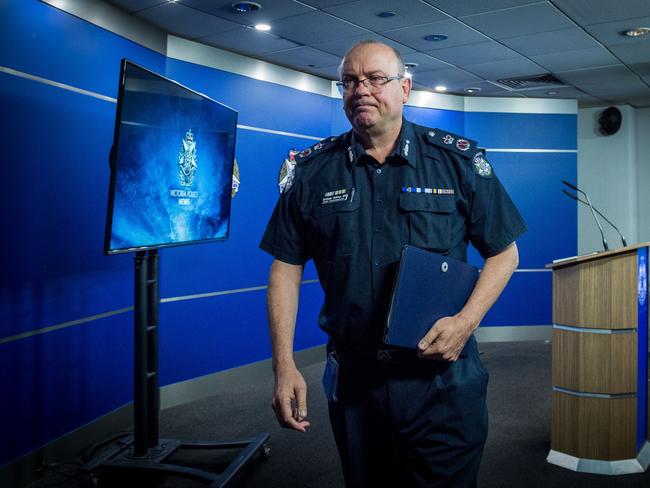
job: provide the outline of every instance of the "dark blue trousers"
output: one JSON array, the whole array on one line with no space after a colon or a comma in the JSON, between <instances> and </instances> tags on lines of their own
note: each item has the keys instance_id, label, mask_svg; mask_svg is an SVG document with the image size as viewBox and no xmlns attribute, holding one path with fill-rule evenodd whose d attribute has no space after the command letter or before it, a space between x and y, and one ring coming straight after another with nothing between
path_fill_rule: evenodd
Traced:
<instances>
[{"instance_id":1,"label":"dark blue trousers","mask_svg":"<svg viewBox=\"0 0 650 488\"><path fill-rule=\"evenodd\" d=\"M486 395L488 374L479 357L476 341L472 335L457 362L423 360L402 355L395 360L381 362L369 355L362 357L348 354L339 356L338 401L329 401L330 420L341 459L347 487L474 487L487 434L487 418Z\"/></svg>"}]
</instances>

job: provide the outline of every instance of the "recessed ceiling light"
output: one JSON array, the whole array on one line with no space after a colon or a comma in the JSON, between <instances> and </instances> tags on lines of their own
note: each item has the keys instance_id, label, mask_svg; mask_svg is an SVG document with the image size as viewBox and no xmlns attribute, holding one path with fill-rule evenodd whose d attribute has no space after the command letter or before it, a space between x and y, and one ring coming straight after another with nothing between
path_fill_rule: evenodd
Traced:
<instances>
[{"instance_id":1,"label":"recessed ceiling light","mask_svg":"<svg viewBox=\"0 0 650 488\"><path fill-rule=\"evenodd\" d=\"M381 18L388 18L393 17L397 15L397 12L393 11L384 11L377 14L376 15Z\"/></svg>"},{"instance_id":2,"label":"recessed ceiling light","mask_svg":"<svg viewBox=\"0 0 650 488\"><path fill-rule=\"evenodd\" d=\"M551 90L552 91L547 91L546 94L549 95L557 95L558 93L557 91Z\"/></svg>"},{"instance_id":3,"label":"recessed ceiling light","mask_svg":"<svg viewBox=\"0 0 650 488\"><path fill-rule=\"evenodd\" d=\"M477 93L481 91L481 88L479 87L470 87L465 89L464 88L464 92L470 94L472 94Z\"/></svg>"},{"instance_id":4,"label":"recessed ceiling light","mask_svg":"<svg viewBox=\"0 0 650 488\"><path fill-rule=\"evenodd\" d=\"M632 37L637 37L646 35L650 33L650 28L646 27L638 27L629 29L626 30L621 32L620 34L625 36Z\"/></svg>"},{"instance_id":5,"label":"recessed ceiling light","mask_svg":"<svg viewBox=\"0 0 650 488\"><path fill-rule=\"evenodd\" d=\"M449 38L448 37L448 36L440 34L433 34L422 37L424 40L429 41L435 42L436 41L443 41Z\"/></svg>"},{"instance_id":6,"label":"recessed ceiling light","mask_svg":"<svg viewBox=\"0 0 650 488\"><path fill-rule=\"evenodd\" d=\"M417 67L418 65L418 63L412 62L406 62L405 65L406 68L409 69L413 69Z\"/></svg>"},{"instance_id":7,"label":"recessed ceiling light","mask_svg":"<svg viewBox=\"0 0 650 488\"><path fill-rule=\"evenodd\" d=\"M443 92L447 91L447 87L443 85L439 85L435 86L434 90L439 92Z\"/></svg>"},{"instance_id":8,"label":"recessed ceiling light","mask_svg":"<svg viewBox=\"0 0 650 488\"><path fill-rule=\"evenodd\" d=\"M246 1L244 2L237 2L232 4L231 7L234 10L239 13L249 13L254 12L262 8L262 7L259 3Z\"/></svg>"},{"instance_id":9,"label":"recessed ceiling light","mask_svg":"<svg viewBox=\"0 0 650 488\"><path fill-rule=\"evenodd\" d=\"M267 24L262 23L254 25L254 28L259 31L263 31L263 32L271 30L271 26Z\"/></svg>"}]
</instances>

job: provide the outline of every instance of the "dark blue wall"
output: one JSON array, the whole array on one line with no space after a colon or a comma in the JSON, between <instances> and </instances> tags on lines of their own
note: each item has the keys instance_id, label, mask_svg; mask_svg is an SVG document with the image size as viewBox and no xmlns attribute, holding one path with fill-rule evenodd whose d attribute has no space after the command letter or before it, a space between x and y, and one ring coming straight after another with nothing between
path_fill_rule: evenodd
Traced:
<instances>
[{"instance_id":1,"label":"dark blue wall","mask_svg":"<svg viewBox=\"0 0 650 488\"><path fill-rule=\"evenodd\" d=\"M132 255L102 256L109 171L107 157L112 140L115 103L16 76L0 73L0 90L3 185L0 218L0 339L130 307L133 302ZM0 36L0 66L115 98L120 59L125 57L202 92L240 111L239 124L312 136L328 136L348 129L339 101L165 57L36 0L18 2L0 2L0 16L5 19ZM57 330L0 344L0 433L0 466L132 400L132 313L128 311ZM277 177L280 164L290 148L304 148L316 141L242 129L238 131L236 156L241 170L241 190L233 202L231 238L225 242L161 250L161 298L265 286L271 258L256 247L277 198ZM160 383L166 385L270 357L270 348L266 326L264 289L160 304ZM540 268L555 257L576 254L576 212L558 197L560 179L576 180L576 154L494 152L489 159L528 222L530 231L520 240L521 268ZM556 115L475 114L409 107L406 112L411 120L465 134L489 148L531 148L576 149L576 116ZM518 273L483 325L534 325L551 323L549 272ZM303 286L296 336L297 350L324 343L325 338L314 322L323 295L317 283ZM305 279L315 279L314 266L307 266Z\"/></svg>"}]
</instances>

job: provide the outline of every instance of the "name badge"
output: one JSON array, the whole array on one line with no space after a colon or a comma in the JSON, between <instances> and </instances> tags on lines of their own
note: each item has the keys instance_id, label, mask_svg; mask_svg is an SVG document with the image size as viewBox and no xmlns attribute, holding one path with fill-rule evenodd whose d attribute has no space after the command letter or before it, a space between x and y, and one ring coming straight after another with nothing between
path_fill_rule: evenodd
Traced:
<instances>
[{"instance_id":1,"label":"name badge","mask_svg":"<svg viewBox=\"0 0 650 488\"><path fill-rule=\"evenodd\" d=\"M323 205L347 201L350 195L348 189L340 189L338 190L330 191L323 194L321 202L321 205Z\"/></svg>"}]
</instances>

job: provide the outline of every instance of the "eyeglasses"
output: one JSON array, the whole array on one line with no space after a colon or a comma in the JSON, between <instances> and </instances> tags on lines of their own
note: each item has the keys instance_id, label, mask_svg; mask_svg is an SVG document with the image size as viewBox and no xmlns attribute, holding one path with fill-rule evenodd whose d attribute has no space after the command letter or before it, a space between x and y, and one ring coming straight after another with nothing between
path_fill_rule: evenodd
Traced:
<instances>
[{"instance_id":1,"label":"eyeglasses","mask_svg":"<svg viewBox=\"0 0 650 488\"><path fill-rule=\"evenodd\" d=\"M345 78L342 80L335 83L341 95L352 92L356 89L357 85L362 84L373 93L380 92L388 82L395 80L401 80L404 76L395 76L391 77L379 76L371 76L365 79L349 78Z\"/></svg>"}]
</instances>

